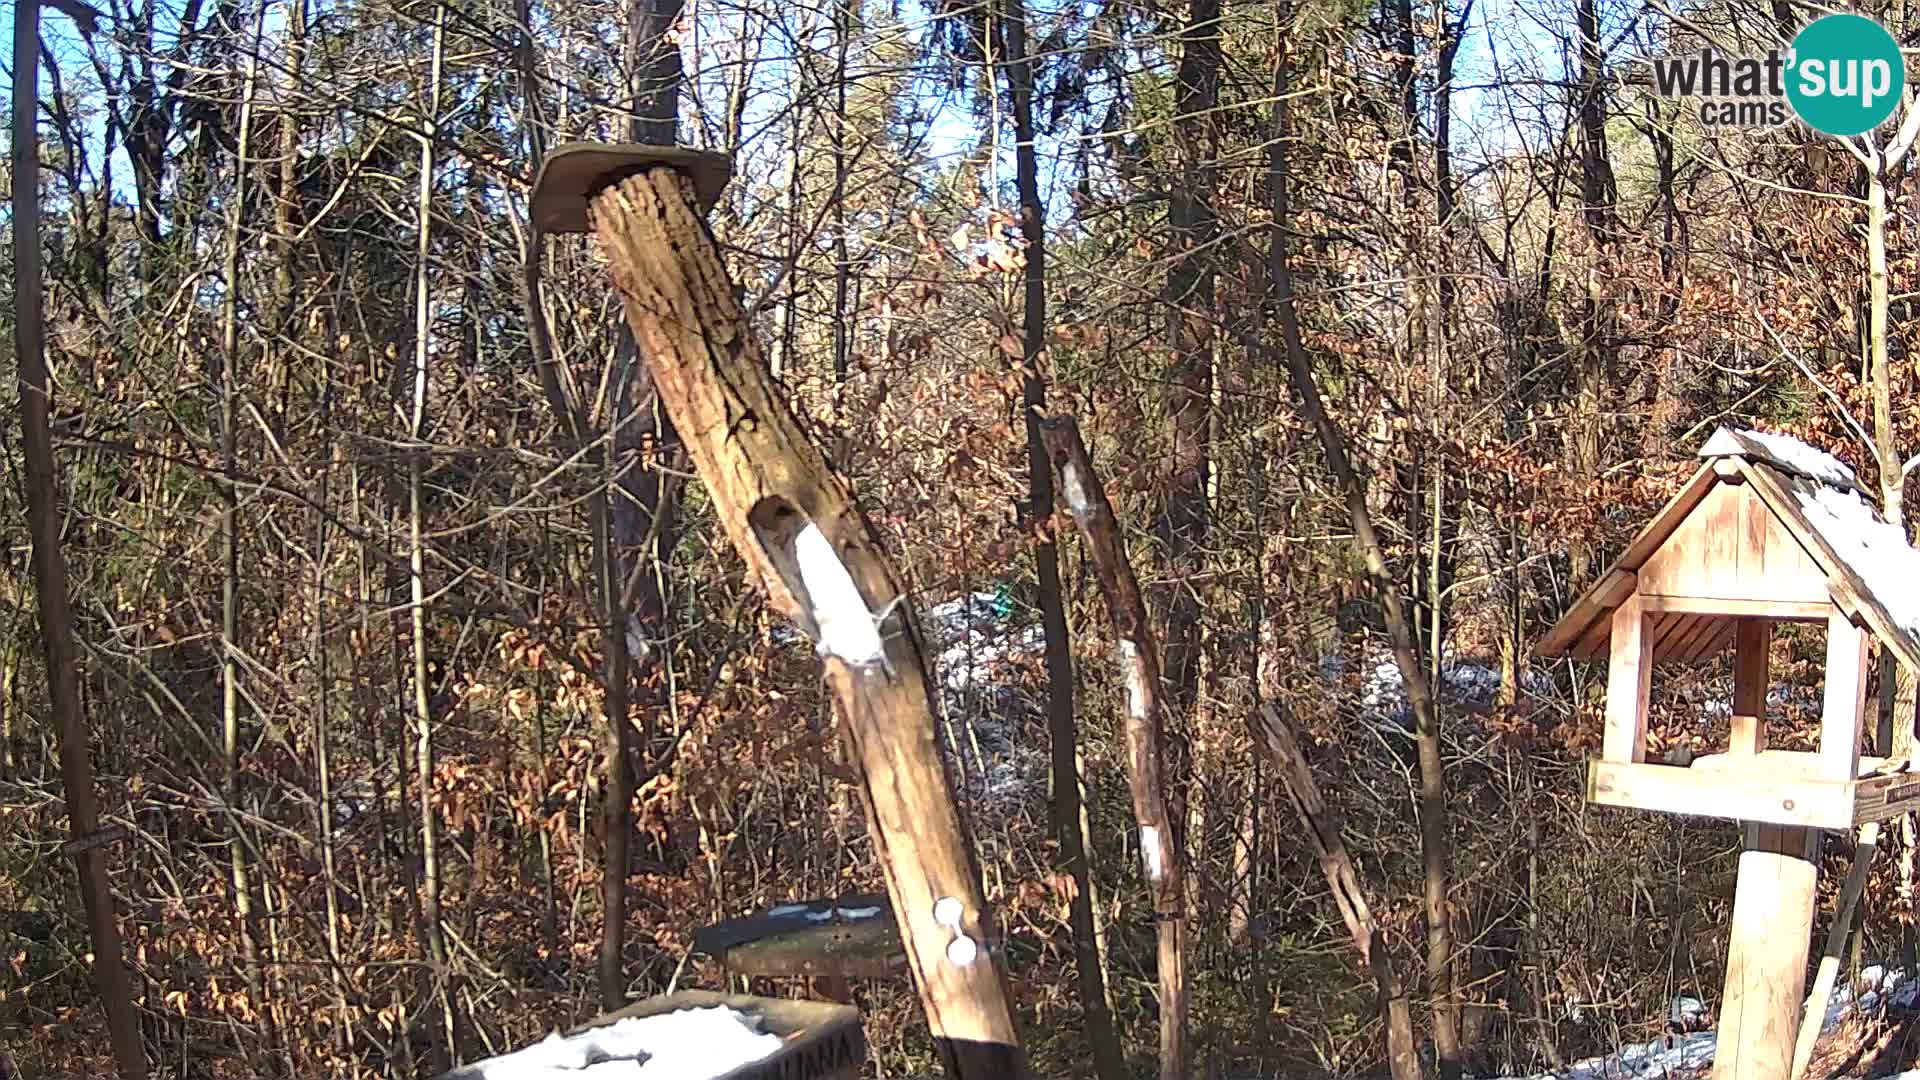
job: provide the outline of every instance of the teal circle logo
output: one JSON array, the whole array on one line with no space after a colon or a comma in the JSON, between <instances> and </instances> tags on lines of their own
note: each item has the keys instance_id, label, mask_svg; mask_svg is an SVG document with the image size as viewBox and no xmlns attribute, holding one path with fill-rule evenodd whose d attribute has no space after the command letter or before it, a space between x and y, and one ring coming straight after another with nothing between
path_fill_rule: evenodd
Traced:
<instances>
[{"instance_id":1,"label":"teal circle logo","mask_svg":"<svg viewBox=\"0 0 1920 1080\"><path fill-rule=\"evenodd\" d=\"M1815 130L1843 138L1868 132L1889 119L1902 100L1906 74L1897 41L1881 24L1865 16L1834 13L1812 21L1795 36L1786 92L1797 115Z\"/></svg>"}]
</instances>

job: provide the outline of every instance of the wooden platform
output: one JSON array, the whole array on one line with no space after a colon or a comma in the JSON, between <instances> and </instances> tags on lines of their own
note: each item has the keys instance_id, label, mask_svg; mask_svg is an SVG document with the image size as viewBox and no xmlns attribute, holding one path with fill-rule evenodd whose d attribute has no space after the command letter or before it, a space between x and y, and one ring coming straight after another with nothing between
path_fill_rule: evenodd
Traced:
<instances>
[{"instance_id":1,"label":"wooden platform","mask_svg":"<svg viewBox=\"0 0 1920 1080\"><path fill-rule=\"evenodd\" d=\"M1920 808L1920 772L1884 773L1885 759L1862 757L1856 780L1817 779L1820 757L1810 753L1769 750L1756 755L1707 754L1688 767L1648 763L1589 762L1586 799L1597 804L1740 821L1849 831L1866 822L1880 821Z\"/></svg>"},{"instance_id":2,"label":"wooden platform","mask_svg":"<svg viewBox=\"0 0 1920 1080\"><path fill-rule=\"evenodd\" d=\"M754 976L791 976L891 978L908 974L906 954L887 895L865 894L837 899L810 900L779 905L768 912L699 929L694 934L693 951L718 959L731 973Z\"/></svg>"}]
</instances>

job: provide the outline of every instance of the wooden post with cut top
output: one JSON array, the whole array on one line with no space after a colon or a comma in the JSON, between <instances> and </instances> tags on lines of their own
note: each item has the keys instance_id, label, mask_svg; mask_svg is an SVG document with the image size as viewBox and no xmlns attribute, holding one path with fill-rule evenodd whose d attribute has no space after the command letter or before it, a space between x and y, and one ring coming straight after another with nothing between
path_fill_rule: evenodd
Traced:
<instances>
[{"instance_id":1,"label":"wooden post with cut top","mask_svg":"<svg viewBox=\"0 0 1920 1080\"><path fill-rule=\"evenodd\" d=\"M1126 735L1129 785L1138 828L1143 875L1155 909L1161 1020L1161 1080L1183 1080L1190 1070L1189 995L1185 969L1186 898L1181 848L1167 804L1163 771L1163 699L1159 653L1135 574L1125 552L1111 506L1073 418L1058 416L1041 421L1041 436L1058 479L1056 490L1082 533L1109 611L1121 656L1121 677L1127 695Z\"/></svg>"},{"instance_id":2,"label":"wooden post with cut top","mask_svg":"<svg viewBox=\"0 0 1920 1080\"><path fill-rule=\"evenodd\" d=\"M546 232L594 232L662 401L715 505L716 517L777 610L808 634L824 662L824 675L859 767L871 831L914 980L949 1077L1020 1078L1026 1069L1011 1008L994 921L985 904L976 859L937 749L926 668L898 577L845 479L835 472L775 383L704 218L731 176L727 157L678 147L574 143L555 149L543 163L531 197L532 220Z\"/></svg>"}]
</instances>

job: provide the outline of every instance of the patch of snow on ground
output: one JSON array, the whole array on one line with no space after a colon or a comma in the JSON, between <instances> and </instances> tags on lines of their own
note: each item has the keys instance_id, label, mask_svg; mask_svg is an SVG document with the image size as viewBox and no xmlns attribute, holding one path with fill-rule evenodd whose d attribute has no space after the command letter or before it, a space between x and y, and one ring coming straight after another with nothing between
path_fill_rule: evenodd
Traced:
<instances>
[{"instance_id":1,"label":"patch of snow on ground","mask_svg":"<svg viewBox=\"0 0 1920 1080\"><path fill-rule=\"evenodd\" d=\"M1718 1034L1711 1029L1618 1047L1613 1053L1574 1063L1561 1072L1502 1076L1491 1080L1657 1080L1677 1070L1692 1070L1711 1064ZM1920 982L1875 965L1862 970L1858 999L1846 985L1837 985L1823 1021L1822 1032L1830 1030L1852 1009L1869 1016L1886 1008L1911 1009L1920 1003ZM1689 1006L1698 1006L1693 1015L1704 1014L1705 1005L1692 998L1677 998L1669 1007L1670 1018L1689 1013ZM1919 1070L1902 1074L1892 1080L1920 1080Z\"/></svg>"},{"instance_id":2,"label":"patch of snow on ground","mask_svg":"<svg viewBox=\"0 0 1920 1080\"><path fill-rule=\"evenodd\" d=\"M450 1072L444 1080L704 1080L769 1057L785 1044L781 1036L758 1031L758 1020L724 1006L689 1008L647 1017L631 1017L568 1037L554 1034L533 1046Z\"/></svg>"},{"instance_id":3,"label":"patch of snow on ground","mask_svg":"<svg viewBox=\"0 0 1920 1080\"><path fill-rule=\"evenodd\" d=\"M1021 656L1040 656L1044 649L1044 629L1037 624L1021 628L1010 627L994 610L996 593L983 591L930 606L922 614L922 623L931 640L928 644L936 653L934 661L944 687L952 692L965 692L984 680L990 680L1000 666Z\"/></svg>"},{"instance_id":4,"label":"patch of snow on ground","mask_svg":"<svg viewBox=\"0 0 1920 1080\"><path fill-rule=\"evenodd\" d=\"M939 694L939 746L951 765L962 794L978 812L988 815L1010 813L1043 790L1050 762L1044 747L1033 745L1026 736L1027 720L1044 717L1044 700L1011 676L1010 667L1043 663L1045 632L1035 619L1000 614L1005 600L994 591L977 591L916 608L932 684ZM787 624L772 627L772 641L783 646L806 642L806 636Z\"/></svg>"},{"instance_id":5,"label":"patch of snow on ground","mask_svg":"<svg viewBox=\"0 0 1920 1080\"><path fill-rule=\"evenodd\" d=\"M1413 719L1399 670L1390 650L1378 644L1370 645L1362 665L1360 712L1363 720L1371 727L1388 734L1411 735ZM1458 659L1451 647L1443 651L1439 682L1434 691L1445 706L1489 707L1497 697L1502 679L1496 667L1476 661ZM1323 657L1320 666L1322 678L1338 683L1348 667L1346 658L1337 654ZM1553 689L1551 678L1541 671L1528 669L1522 691L1544 695Z\"/></svg>"},{"instance_id":6,"label":"patch of snow on ground","mask_svg":"<svg viewBox=\"0 0 1920 1080\"><path fill-rule=\"evenodd\" d=\"M1795 683L1784 683L1771 686L1766 697L1769 710L1784 711L1790 707L1818 711L1822 700L1819 690L1813 686ZM1705 685L1706 698L1700 702L1700 716L1705 719L1726 719L1732 715L1731 693L1732 679L1728 676L1713 680Z\"/></svg>"},{"instance_id":7,"label":"patch of snow on ground","mask_svg":"<svg viewBox=\"0 0 1920 1080\"><path fill-rule=\"evenodd\" d=\"M1714 1056L1716 1036L1711 1030L1683 1036L1666 1038L1620 1048L1614 1054L1594 1058L1571 1065L1564 1072L1536 1074L1524 1080L1656 1080L1680 1069L1696 1069L1710 1064ZM1518 1077L1507 1077L1500 1080L1523 1080Z\"/></svg>"},{"instance_id":8,"label":"patch of snow on ground","mask_svg":"<svg viewBox=\"0 0 1920 1080\"><path fill-rule=\"evenodd\" d=\"M1669 1003L1667 1021L1670 1027L1687 1032L1701 1030L1710 1017L1706 1006L1699 998L1690 996L1677 996Z\"/></svg>"},{"instance_id":9,"label":"patch of snow on ground","mask_svg":"<svg viewBox=\"0 0 1920 1080\"><path fill-rule=\"evenodd\" d=\"M941 746L955 766L955 774L976 811L989 816L1008 815L1044 788L1049 756L1025 737L1028 720L1044 716L1044 701L1013 678L1010 668L1020 664L1039 665L1044 658L1044 629L1038 623L998 614L999 597L992 591L979 591L927 606L919 616L942 702Z\"/></svg>"}]
</instances>

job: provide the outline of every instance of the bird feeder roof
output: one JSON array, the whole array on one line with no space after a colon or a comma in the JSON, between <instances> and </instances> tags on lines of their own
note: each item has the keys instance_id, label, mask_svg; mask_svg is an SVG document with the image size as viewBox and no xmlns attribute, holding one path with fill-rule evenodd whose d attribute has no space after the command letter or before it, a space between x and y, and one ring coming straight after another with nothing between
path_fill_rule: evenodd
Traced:
<instances>
[{"instance_id":1,"label":"bird feeder roof","mask_svg":"<svg viewBox=\"0 0 1920 1080\"><path fill-rule=\"evenodd\" d=\"M1703 465L1533 649L1537 656L1597 659L1609 655L1612 611L1634 593L1682 592L1711 598L1723 612L1675 611L1662 614L1655 627L1654 661L1694 662L1715 655L1726 645L1741 614L1789 620L1815 620L1829 599L1908 664L1920 670L1920 552L1866 500L1854 471L1836 458L1790 436L1721 427L1698 451Z\"/></svg>"}]
</instances>

